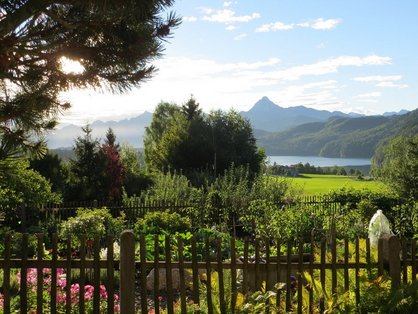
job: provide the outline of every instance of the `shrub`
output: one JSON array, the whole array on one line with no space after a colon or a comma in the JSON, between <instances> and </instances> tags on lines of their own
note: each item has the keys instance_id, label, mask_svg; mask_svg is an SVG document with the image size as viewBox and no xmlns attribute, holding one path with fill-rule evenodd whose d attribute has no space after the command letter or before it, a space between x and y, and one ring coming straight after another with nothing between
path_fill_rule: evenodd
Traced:
<instances>
[{"instance_id":1,"label":"shrub","mask_svg":"<svg viewBox=\"0 0 418 314\"><path fill-rule=\"evenodd\" d=\"M312 232L318 237L324 235L324 228L328 218L324 211L315 208L311 206L295 205L284 207L272 202L261 200L256 200L251 202L249 208L240 216L240 221L243 225L244 229L259 239L266 239L270 238L275 239L279 238L283 241L297 240L301 239L309 240Z\"/></svg>"},{"instance_id":2,"label":"shrub","mask_svg":"<svg viewBox=\"0 0 418 314\"><path fill-rule=\"evenodd\" d=\"M134 227L135 234L174 234L177 232L186 232L192 229L190 218L181 216L179 213L171 213L168 211L156 211L154 212L149 212L145 214L144 218L138 219Z\"/></svg>"},{"instance_id":3,"label":"shrub","mask_svg":"<svg viewBox=\"0 0 418 314\"><path fill-rule=\"evenodd\" d=\"M10 243L11 255L14 256L21 257L23 249L22 242L23 234L15 231L9 227L2 227L0 230L0 238L5 240L6 235L10 235L10 239L11 239ZM27 248L28 256L34 256L37 249L37 239L35 235L30 234L28 237L28 244ZM0 256L4 256L4 243L0 243Z\"/></svg>"},{"instance_id":4,"label":"shrub","mask_svg":"<svg viewBox=\"0 0 418 314\"><path fill-rule=\"evenodd\" d=\"M62 222L59 228L60 230L60 237L66 239L71 238L74 245L80 244L79 243L81 235L85 235L87 240L92 240L96 237L100 237L103 242L106 235L111 235L118 239L124 227L124 215L116 218L113 218L108 209L104 208L100 209L78 209L76 217L71 217L66 221Z\"/></svg>"},{"instance_id":5,"label":"shrub","mask_svg":"<svg viewBox=\"0 0 418 314\"><path fill-rule=\"evenodd\" d=\"M157 172L153 178L153 184L145 193L141 195L141 198L147 201L159 201L175 203L191 203L201 198L201 190L193 187L187 177L181 174L168 172L167 173Z\"/></svg>"}]
</instances>

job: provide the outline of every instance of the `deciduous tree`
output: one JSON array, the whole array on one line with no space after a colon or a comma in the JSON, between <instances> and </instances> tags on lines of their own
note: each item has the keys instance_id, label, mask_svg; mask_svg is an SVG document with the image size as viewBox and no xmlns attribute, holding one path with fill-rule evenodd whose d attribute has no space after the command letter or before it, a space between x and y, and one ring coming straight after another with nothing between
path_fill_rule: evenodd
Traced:
<instances>
[{"instance_id":1,"label":"deciduous tree","mask_svg":"<svg viewBox=\"0 0 418 314\"><path fill-rule=\"evenodd\" d=\"M111 200L119 200L122 196L122 189L125 175L124 174L125 170L123 165L119 151L119 145L116 141L116 136L111 128L109 128L106 134L105 142L100 148L99 153L103 159L104 164L104 168L102 174L102 192L104 199Z\"/></svg>"},{"instance_id":2,"label":"deciduous tree","mask_svg":"<svg viewBox=\"0 0 418 314\"><path fill-rule=\"evenodd\" d=\"M234 111L227 112L219 111L212 112L208 115L203 114L194 98L190 98L181 108L173 104L160 104L155 111L151 125L146 130L144 141L145 160L150 167L157 170L168 169L182 171L186 174L194 171L211 170L214 174L221 173L233 164L236 166L247 165L252 172L258 172L264 156L257 148L251 125L247 120Z\"/></svg>"},{"instance_id":3,"label":"deciduous tree","mask_svg":"<svg viewBox=\"0 0 418 314\"><path fill-rule=\"evenodd\" d=\"M372 160L372 174L386 182L396 190L401 196L418 200L418 136L413 137L403 136L399 136L394 138L378 150Z\"/></svg>"},{"instance_id":4,"label":"deciduous tree","mask_svg":"<svg viewBox=\"0 0 418 314\"><path fill-rule=\"evenodd\" d=\"M30 211L34 211L41 205L49 202L58 203L61 201L60 195L51 191L51 186L47 179L33 169L29 169L29 163L21 159L10 159L0 161L0 215L4 220L6 225L13 228L17 228L21 217L20 210ZM28 221L27 224L35 223L35 221Z\"/></svg>"}]
</instances>

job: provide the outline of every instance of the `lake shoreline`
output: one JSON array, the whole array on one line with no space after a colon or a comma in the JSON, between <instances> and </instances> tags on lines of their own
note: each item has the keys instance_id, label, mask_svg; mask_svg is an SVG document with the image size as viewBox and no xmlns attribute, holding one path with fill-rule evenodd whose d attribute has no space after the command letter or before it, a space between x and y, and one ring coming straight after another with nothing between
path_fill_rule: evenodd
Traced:
<instances>
[{"instance_id":1,"label":"lake shoreline","mask_svg":"<svg viewBox=\"0 0 418 314\"><path fill-rule=\"evenodd\" d=\"M294 165L300 163L304 164L308 163L316 167L333 167L337 166L342 167L347 167L370 166L372 160L364 158L334 158L314 156L267 156L268 161L271 166L275 163L279 165L288 166Z\"/></svg>"}]
</instances>

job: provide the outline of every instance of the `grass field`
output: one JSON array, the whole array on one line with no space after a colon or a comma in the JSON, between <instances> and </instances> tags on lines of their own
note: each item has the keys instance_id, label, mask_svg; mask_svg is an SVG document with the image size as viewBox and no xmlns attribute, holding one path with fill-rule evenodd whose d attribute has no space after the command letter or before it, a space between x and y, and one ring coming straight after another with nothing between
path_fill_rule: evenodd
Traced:
<instances>
[{"instance_id":1,"label":"grass field","mask_svg":"<svg viewBox=\"0 0 418 314\"><path fill-rule=\"evenodd\" d=\"M305 195L318 195L327 193L333 190L337 190L341 188L367 189L372 191L387 190L387 187L382 183L378 181L358 180L354 177L346 176L328 175L324 175L304 174L299 177L291 179L294 184L299 186L302 188Z\"/></svg>"}]
</instances>

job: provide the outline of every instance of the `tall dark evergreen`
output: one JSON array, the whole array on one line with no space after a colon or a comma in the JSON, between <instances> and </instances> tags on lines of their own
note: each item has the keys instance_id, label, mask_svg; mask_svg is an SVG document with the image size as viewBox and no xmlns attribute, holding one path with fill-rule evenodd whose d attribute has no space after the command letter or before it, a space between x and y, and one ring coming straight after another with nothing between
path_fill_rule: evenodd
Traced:
<instances>
[{"instance_id":1,"label":"tall dark evergreen","mask_svg":"<svg viewBox=\"0 0 418 314\"><path fill-rule=\"evenodd\" d=\"M189 121L203 117L202 116L202 111L199 107L199 104L193 96L191 96L189 100L183 105L182 104L181 110L182 112L185 116L188 121Z\"/></svg>"},{"instance_id":2,"label":"tall dark evergreen","mask_svg":"<svg viewBox=\"0 0 418 314\"><path fill-rule=\"evenodd\" d=\"M173 28L179 25L180 21L172 12L163 18L163 13L173 4L174 0L128 0L120 1L84 0L64 1L60 0L44 1L20 0L11 1L4 0L0 2L0 159L28 152L40 152L44 146L42 140L43 131L54 128L58 114L69 107L69 103L59 99L59 93L73 87L106 89L117 92L126 91L151 77L155 70L152 62L162 54L164 41L170 37ZM83 67L81 71L65 71L62 65L63 57L78 62Z\"/></svg>"},{"instance_id":3,"label":"tall dark evergreen","mask_svg":"<svg viewBox=\"0 0 418 314\"><path fill-rule=\"evenodd\" d=\"M75 158L70 161L70 178L67 191L66 200L77 200L82 201L101 200L103 193L103 187L102 174L105 166L104 159L100 151L100 144L98 138L93 138L91 127L88 125L82 128L84 134L76 139L74 148Z\"/></svg>"}]
</instances>

